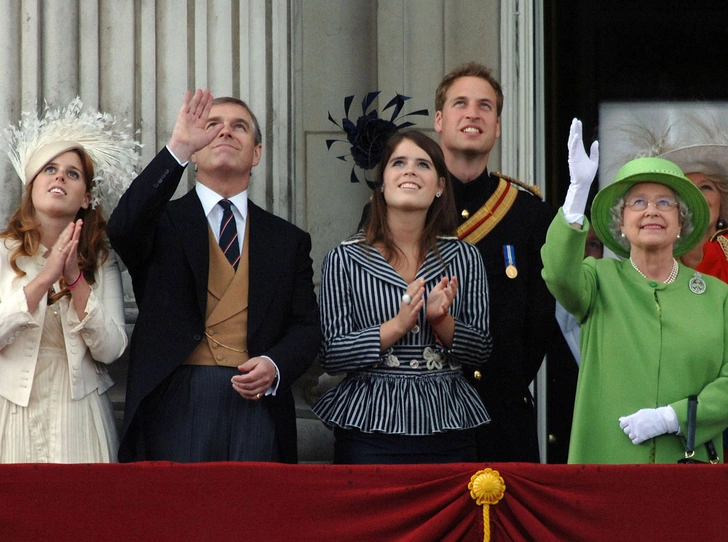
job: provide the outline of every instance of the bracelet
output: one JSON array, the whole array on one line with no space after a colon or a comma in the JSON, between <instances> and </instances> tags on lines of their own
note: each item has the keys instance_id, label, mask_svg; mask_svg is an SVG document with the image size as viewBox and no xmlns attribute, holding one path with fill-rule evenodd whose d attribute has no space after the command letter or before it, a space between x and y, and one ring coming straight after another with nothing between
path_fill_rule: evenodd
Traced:
<instances>
[{"instance_id":1,"label":"bracelet","mask_svg":"<svg viewBox=\"0 0 728 542\"><path fill-rule=\"evenodd\" d=\"M73 290L79 283L83 277L83 272L80 272L79 276L78 277L72 284L68 284L67 286L69 290Z\"/></svg>"},{"instance_id":2,"label":"bracelet","mask_svg":"<svg viewBox=\"0 0 728 542\"><path fill-rule=\"evenodd\" d=\"M449 312L445 312L444 314L437 318L433 320L429 320L430 325L432 326L436 326L442 323L446 318L449 314Z\"/></svg>"}]
</instances>

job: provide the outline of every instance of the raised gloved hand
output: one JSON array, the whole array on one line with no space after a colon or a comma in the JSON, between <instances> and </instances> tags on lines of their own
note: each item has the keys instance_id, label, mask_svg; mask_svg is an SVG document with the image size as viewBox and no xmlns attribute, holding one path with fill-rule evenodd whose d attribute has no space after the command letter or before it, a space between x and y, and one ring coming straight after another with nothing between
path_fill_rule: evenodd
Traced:
<instances>
[{"instance_id":1,"label":"raised gloved hand","mask_svg":"<svg viewBox=\"0 0 728 542\"><path fill-rule=\"evenodd\" d=\"M679 423L676 415L672 407L667 406L654 409L648 408L642 409L631 415L619 418L620 427L631 440L636 445L655 437L668 433L677 433L679 430Z\"/></svg>"},{"instance_id":2,"label":"raised gloved hand","mask_svg":"<svg viewBox=\"0 0 728 542\"><path fill-rule=\"evenodd\" d=\"M568 142L568 158L570 177L570 184L563 207L564 214L568 222L582 224L590 187L595 177L598 166L599 156L598 140L592 143L588 157L583 145L582 130L582 122L574 117L571 124Z\"/></svg>"}]
</instances>

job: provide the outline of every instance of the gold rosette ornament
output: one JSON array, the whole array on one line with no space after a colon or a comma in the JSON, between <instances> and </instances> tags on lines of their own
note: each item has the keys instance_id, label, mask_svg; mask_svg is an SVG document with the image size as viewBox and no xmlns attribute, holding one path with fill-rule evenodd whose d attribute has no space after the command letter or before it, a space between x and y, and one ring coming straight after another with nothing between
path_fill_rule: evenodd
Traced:
<instances>
[{"instance_id":1,"label":"gold rosette ornament","mask_svg":"<svg viewBox=\"0 0 728 542\"><path fill-rule=\"evenodd\" d=\"M477 472L472 476L468 486L471 497L475 500L477 505L483 505L484 537L484 542L490 542L490 537L489 505L494 505L503 498L506 487L503 479L497 471L489 468Z\"/></svg>"}]
</instances>

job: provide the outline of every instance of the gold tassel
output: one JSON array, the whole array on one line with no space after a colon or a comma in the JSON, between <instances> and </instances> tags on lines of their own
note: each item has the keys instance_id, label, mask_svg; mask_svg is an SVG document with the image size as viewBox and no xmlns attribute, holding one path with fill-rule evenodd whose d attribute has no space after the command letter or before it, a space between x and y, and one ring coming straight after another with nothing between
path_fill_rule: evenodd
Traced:
<instances>
[{"instance_id":1,"label":"gold tassel","mask_svg":"<svg viewBox=\"0 0 728 542\"><path fill-rule=\"evenodd\" d=\"M484 542L489 542L491 538L489 514L489 505L494 505L503 498L506 487L503 479L497 471L489 468L477 472L472 476L468 486L471 497L475 500L477 505L483 505L484 538Z\"/></svg>"}]
</instances>

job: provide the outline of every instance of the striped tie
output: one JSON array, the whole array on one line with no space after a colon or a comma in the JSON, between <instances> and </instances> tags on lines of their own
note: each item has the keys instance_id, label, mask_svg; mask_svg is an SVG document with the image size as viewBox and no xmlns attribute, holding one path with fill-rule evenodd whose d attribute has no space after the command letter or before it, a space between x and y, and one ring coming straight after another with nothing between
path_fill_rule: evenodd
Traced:
<instances>
[{"instance_id":1,"label":"striped tie","mask_svg":"<svg viewBox=\"0 0 728 542\"><path fill-rule=\"evenodd\" d=\"M228 260L236 271L240 258L240 251L236 221L232 212L232 203L228 200L224 199L219 201L219 205L223 208L223 215L221 224L219 241L220 247Z\"/></svg>"}]
</instances>

